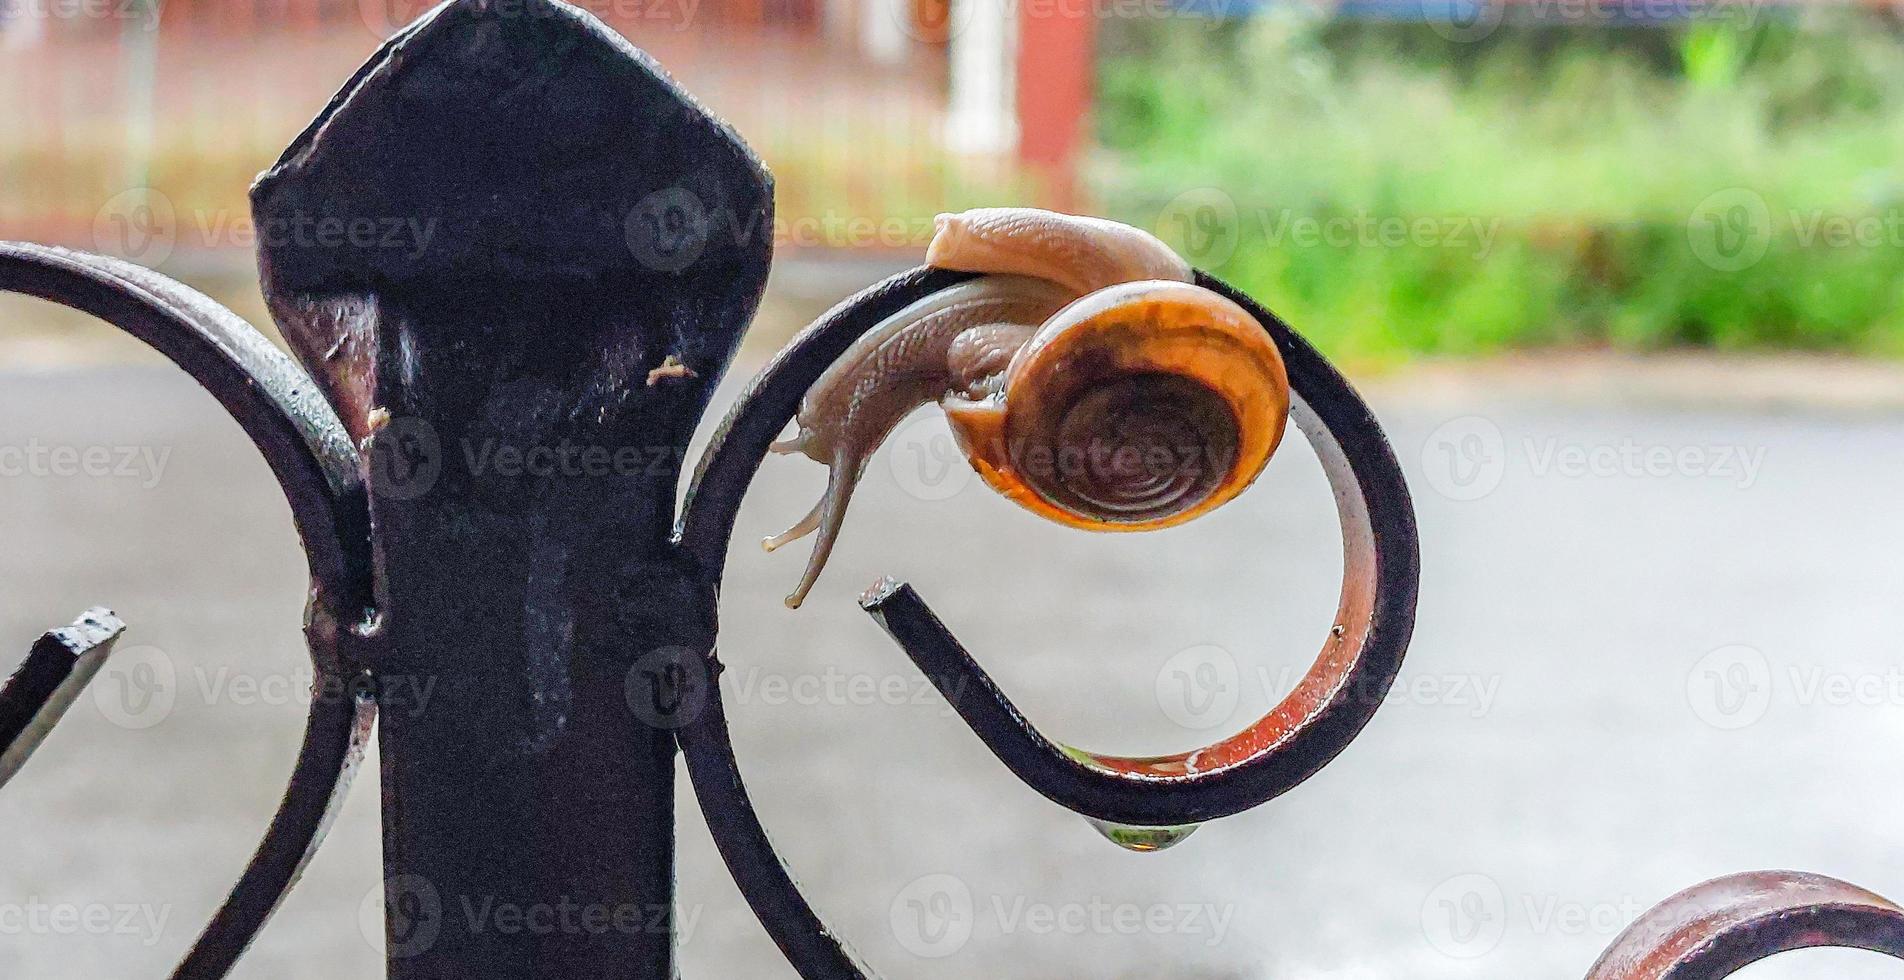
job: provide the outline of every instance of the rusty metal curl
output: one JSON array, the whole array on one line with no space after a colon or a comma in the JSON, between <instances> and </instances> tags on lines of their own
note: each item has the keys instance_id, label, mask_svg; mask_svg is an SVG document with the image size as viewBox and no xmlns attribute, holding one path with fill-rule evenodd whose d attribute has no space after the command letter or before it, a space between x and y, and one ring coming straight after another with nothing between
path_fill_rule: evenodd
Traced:
<instances>
[{"instance_id":1,"label":"rusty metal curl","mask_svg":"<svg viewBox=\"0 0 1904 980\"><path fill-rule=\"evenodd\" d=\"M1380 426L1344 378L1301 337L1251 298L1204 273L1197 283L1226 295L1252 314L1277 343L1287 366L1292 392L1291 417L1318 455L1337 504L1344 547L1344 579L1337 615L1313 666L1292 692L1260 720L1230 738L1192 751L1148 759L1103 755L1058 745L1031 725L911 587L889 582L869 592L862 603L934 683L979 738L1022 781L1061 806L1096 820L1140 827L1189 826L1247 810L1283 794L1319 770L1349 745L1380 706L1402 663L1413 625L1419 570L1416 529L1406 484Z\"/></svg>"},{"instance_id":2,"label":"rusty metal curl","mask_svg":"<svg viewBox=\"0 0 1904 980\"><path fill-rule=\"evenodd\" d=\"M1718 980L1769 956L1804 948L1839 947L1862 949L1904 959L1904 909L1869 891L1829 877L1802 872L1770 871L1729 875L1687 889L1658 904L1629 926L1590 970L1585 980Z\"/></svg>"},{"instance_id":3,"label":"rusty metal curl","mask_svg":"<svg viewBox=\"0 0 1904 980\"><path fill-rule=\"evenodd\" d=\"M1380 426L1331 366L1281 321L1223 283L1202 275L1199 282L1244 304L1276 338L1290 366L1294 419L1316 448L1336 495L1344 527L1345 585L1336 628L1307 680L1266 719L1225 743L1166 759L1122 759L1079 752L1046 739L1023 717L910 586L888 580L868 591L861 604L882 624L991 751L1024 782L1060 805L1096 819L1142 825L1192 823L1239 812L1284 792L1324 765L1357 734L1395 675L1412 623L1417 565L1412 510ZM1672 897L1634 923L1592 969L1585 980L1717 980L1759 959L1792 949L1820 946L1858 947L1904 958L1904 911L1870 892L1818 875L1771 871L1718 879ZM880 283L841 304L787 346L745 391L700 462L681 525L680 544L718 586L738 509L770 443L792 416L805 389L866 328L917 299L969 277L921 268ZM717 680L724 666L711 648L702 661L706 705L679 732L695 791L715 841L748 902L790 963L806 980L864 980L874 974L814 910L780 858L752 805L731 742Z\"/></svg>"},{"instance_id":4,"label":"rusty metal curl","mask_svg":"<svg viewBox=\"0 0 1904 980\"><path fill-rule=\"evenodd\" d=\"M1338 372L1297 334L1246 296L1209 276L1197 281L1237 301L1254 315L1283 351L1293 391L1292 417L1313 444L1334 492L1343 529L1345 581L1335 622L1310 673L1270 714L1232 738L1190 753L1153 759L1120 758L1067 749L1045 738L1023 717L910 587L890 582L869 592L863 603L948 699L971 729L1021 781L1062 806L1099 821L1147 828L1189 825L1237 813L1272 799L1313 775L1345 748L1373 715L1397 673L1412 629L1418 574L1416 530L1406 486L1379 424ZM709 579L718 583L738 507L772 440L790 420L803 394L848 345L893 311L971 276L922 268L890 279L839 305L793 341L753 383L718 432L689 492L680 541ZM764 923L804 976L838 978L864 976L852 957L825 929L781 866L747 800L716 694L709 709L680 733L697 792L726 859ZM721 665L709 653L709 688Z\"/></svg>"}]
</instances>

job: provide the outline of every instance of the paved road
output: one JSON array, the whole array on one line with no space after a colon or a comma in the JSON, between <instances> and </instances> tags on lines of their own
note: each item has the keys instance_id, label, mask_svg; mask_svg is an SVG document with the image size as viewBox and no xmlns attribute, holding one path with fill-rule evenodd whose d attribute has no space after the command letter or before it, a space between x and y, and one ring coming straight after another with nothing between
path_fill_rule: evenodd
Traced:
<instances>
[{"instance_id":1,"label":"paved road","mask_svg":"<svg viewBox=\"0 0 1904 980\"><path fill-rule=\"evenodd\" d=\"M744 513L727 596L730 713L761 810L813 897L888 977L1577 978L1628 918L1676 889L1722 872L1769 867L1811 868L1904 896L1904 681L1899 680L1904 584L1904 415L1890 409L1705 407L1543 395L1524 387L1460 384L1374 390L1416 490L1425 548L1420 626L1399 693L1346 755L1293 794L1156 855L1127 854L1012 781L940 705L851 600L882 572L915 580L1033 716L1065 741L1115 751L1179 750L1246 722L1287 685L1329 625L1340 561L1320 471L1300 446L1279 455L1259 490L1204 522L1169 533L1108 539L1047 527L949 472L921 468L931 428L874 464L835 562L804 611L780 608L802 557L762 554L749 542L800 515L820 486L819 467L796 459L772 462ZM140 452L122 477L0 477L8 546L0 551L0 636L10 648L93 601L113 603L134 626L116 666L0 800L0 976L54 980L163 975L245 860L274 803L297 740L301 571L288 520L263 467L206 398L163 370L136 366L0 377L0 446L130 447ZM375 903L377 782L372 768L303 882L237 975L272 980L344 980L377 975ZM696 811L682 810L683 965L690 979L790 976L726 879ZM1904 968L1860 954L1820 953L1766 965L1750 977L1904 977ZM969 940L930 944L909 903L970 895ZM174 671L169 710L124 702L154 675L129 673L160 662ZM1185 702L1184 677L1216 678L1215 701Z\"/></svg>"}]
</instances>

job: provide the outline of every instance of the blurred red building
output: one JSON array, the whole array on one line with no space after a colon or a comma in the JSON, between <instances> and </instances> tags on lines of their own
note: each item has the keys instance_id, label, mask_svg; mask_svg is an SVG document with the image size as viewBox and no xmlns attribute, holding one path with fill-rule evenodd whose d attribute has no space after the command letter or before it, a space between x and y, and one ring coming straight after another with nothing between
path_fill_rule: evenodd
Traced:
<instances>
[{"instance_id":1,"label":"blurred red building","mask_svg":"<svg viewBox=\"0 0 1904 980\"><path fill-rule=\"evenodd\" d=\"M1012 201L1068 205L1090 90L1093 7L1087 1L1035 9L1019 0L580 0L580 4L648 51L761 151L778 176L786 246L916 248L930 215L945 208ZM132 188L148 188L199 226L180 230L184 241L222 242L217 224L243 215L243 190L380 42L430 6L408 0L0 0L0 235L93 244L100 206Z\"/></svg>"}]
</instances>

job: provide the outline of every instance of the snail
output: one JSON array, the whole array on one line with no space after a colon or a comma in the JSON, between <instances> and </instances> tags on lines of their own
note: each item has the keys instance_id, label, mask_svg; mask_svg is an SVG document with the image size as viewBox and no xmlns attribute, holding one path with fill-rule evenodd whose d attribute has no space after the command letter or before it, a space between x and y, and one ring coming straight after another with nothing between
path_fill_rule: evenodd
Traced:
<instances>
[{"instance_id":1,"label":"snail","mask_svg":"<svg viewBox=\"0 0 1904 980\"><path fill-rule=\"evenodd\" d=\"M798 523L762 542L769 552L818 531L806 570L786 605L799 607L830 557L855 486L879 444L915 409L936 401L942 406L962 451L989 486L1036 514L1068 526L1104 531L1140 531L1182 524L1234 498L1256 479L1281 440L1289 409L1289 385L1279 350L1261 324L1230 299L1195 284L1192 269L1155 236L1116 222L1023 208L991 208L938 216L927 265L984 275L928 296L880 322L852 344L807 392L796 415L797 434L770 447L779 454L801 453L830 467L826 493Z\"/></svg>"}]
</instances>

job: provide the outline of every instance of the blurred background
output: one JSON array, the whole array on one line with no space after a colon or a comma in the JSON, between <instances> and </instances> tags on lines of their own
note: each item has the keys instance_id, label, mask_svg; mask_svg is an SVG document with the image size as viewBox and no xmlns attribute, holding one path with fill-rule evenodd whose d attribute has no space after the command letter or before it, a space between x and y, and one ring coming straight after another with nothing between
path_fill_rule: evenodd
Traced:
<instances>
[{"instance_id":1,"label":"blurred background","mask_svg":"<svg viewBox=\"0 0 1904 980\"><path fill-rule=\"evenodd\" d=\"M1267 298L1336 355L1388 360L1545 347L1796 349L1896 355L1904 350L1896 271L1904 251L1904 183L1894 167L1904 132L1904 57L1898 12L1888 4L1743 0L1347 0L1341 3L1187 0L595 0L596 13L651 52L761 151L778 177L781 254L796 261L865 258L900 264L919 252L936 211L1013 201L1104 213L1162 232L1195 260ZM0 45L9 84L0 112L0 225L12 236L111 250L210 281L249 270L245 188L382 39L426 8L393 0L5 0Z\"/></svg>"},{"instance_id":2,"label":"blurred background","mask_svg":"<svg viewBox=\"0 0 1904 980\"><path fill-rule=\"evenodd\" d=\"M1039 724L1069 743L1128 753L1179 751L1242 727L1292 687L1329 625L1341 562L1328 491L1312 454L1292 440L1255 491L1206 520L1165 534L1093 538L1035 521L973 481L936 416L907 425L870 470L837 557L805 610L780 608L800 561L750 544L806 511L824 475L804 459L772 460L744 511L726 593L730 715L761 812L818 905L889 977L1578 977L1629 920L1677 889L1726 872L1789 865L1904 896L1904 667L1900 667L1904 444L1904 12L1882 2L1704 0L592 0L583 5L652 54L760 151L777 177L777 265L766 306L719 404L803 323L841 297L920 258L937 211L1010 202L1105 214L1155 231L1193 261L1257 295L1347 369L1380 414L1413 485L1424 546L1422 619L1396 696L1344 757L1292 794L1154 855L1127 854L1012 782L850 601L880 573L913 578ZM0 799L0 976L58 980L161 974L188 944L248 855L289 773L309 678L300 641L301 562L269 472L209 400L127 338L36 302L0 296L1 651L94 603L114 605L134 629L92 692ZM246 190L366 56L426 7L395 0L0 0L0 235L119 254L190 281L271 332L255 279ZM236 976L325 980L375 976L382 949L374 766L301 885ZM688 978L790 976L727 880L682 783L682 961ZM1904 978L1904 963L1816 951L1770 961L1742 977ZM52 451L111 450L111 472L62 470ZM928 938L911 908L951 909ZM1135 930L1092 910L1136 908Z\"/></svg>"}]
</instances>

